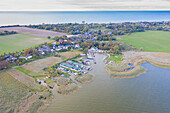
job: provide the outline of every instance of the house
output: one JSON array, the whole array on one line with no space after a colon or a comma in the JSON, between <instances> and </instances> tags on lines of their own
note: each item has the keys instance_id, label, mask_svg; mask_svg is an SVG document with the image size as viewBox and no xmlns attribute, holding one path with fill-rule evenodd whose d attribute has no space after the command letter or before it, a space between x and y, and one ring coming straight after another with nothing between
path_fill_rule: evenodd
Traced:
<instances>
[{"instance_id":1,"label":"house","mask_svg":"<svg viewBox=\"0 0 170 113\"><path fill-rule=\"evenodd\" d=\"M59 42L62 43L63 43L63 39L59 39Z\"/></svg>"},{"instance_id":2,"label":"house","mask_svg":"<svg viewBox=\"0 0 170 113\"><path fill-rule=\"evenodd\" d=\"M86 54L80 54L81 57L86 57Z\"/></svg>"},{"instance_id":3,"label":"house","mask_svg":"<svg viewBox=\"0 0 170 113\"><path fill-rule=\"evenodd\" d=\"M64 40L64 42L67 42L67 40Z\"/></svg>"},{"instance_id":4,"label":"house","mask_svg":"<svg viewBox=\"0 0 170 113\"><path fill-rule=\"evenodd\" d=\"M44 53L46 52L41 52L42 55L46 54Z\"/></svg>"},{"instance_id":5,"label":"house","mask_svg":"<svg viewBox=\"0 0 170 113\"><path fill-rule=\"evenodd\" d=\"M11 56L9 55L5 55L5 58L9 58Z\"/></svg>"},{"instance_id":6,"label":"house","mask_svg":"<svg viewBox=\"0 0 170 113\"><path fill-rule=\"evenodd\" d=\"M98 48L94 47L92 47L87 51L92 52L97 52L98 50Z\"/></svg>"},{"instance_id":7,"label":"house","mask_svg":"<svg viewBox=\"0 0 170 113\"><path fill-rule=\"evenodd\" d=\"M25 57L24 56L20 56L19 59L25 59Z\"/></svg>"},{"instance_id":8,"label":"house","mask_svg":"<svg viewBox=\"0 0 170 113\"><path fill-rule=\"evenodd\" d=\"M75 48L80 48L80 45L79 44L75 44Z\"/></svg>"},{"instance_id":9,"label":"house","mask_svg":"<svg viewBox=\"0 0 170 113\"><path fill-rule=\"evenodd\" d=\"M75 42L73 41L71 41L71 44L75 44Z\"/></svg>"},{"instance_id":10,"label":"house","mask_svg":"<svg viewBox=\"0 0 170 113\"><path fill-rule=\"evenodd\" d=\"M31 59L33 57L30 55L26 55L25 60Z\"/></svg>"},{"instance_id":11,"label":"house","mask_svg":"<svg viewBox=\"0 0 170 113\"><path fill-rule=\"evenodd\" d=\"M52 48L51 50L52 54L54 51Z\"/></svg>"},{"instance_id":12,"label":"house","mask_svg":"<svg viewBox=\"0 0 170 113\"><path fill-rule=\"evenodd\" d=\"M67 38L75 38L79 37L79 35L66 35Z\"/></svg>"},{"instance_id":13,"label":"house","mask_svg":"<svg viewBox=\"0 0 170 113\"><path fill-rule=\"evenodd\" d=\"M13 60L17 60L17 58L15 57L10 58Z\"/></svg>"},{"instance_id":14,"label":"house","mask_svg":"<svg viewBox=\"0 0 170 113\"><path fill-rule=\"evenodd\" d=\"M111 30L110 32L109 30L108 34L112 34Z\"/></svg>"},{"instance_id":15,"label":"house","mask_svg":"<svg viewBox=\"0 0 170 113\"><path fill-rule=\"evenodd\" d=\"M24 57L25 56L20 56L19 59L23 59L27 60L32 58L32 56L31 55L27 55Z\"/></svg>"},{"instance_id":16,"label":"house","mask_svg":"<svg viewBox=\"0 0 170 113\"><path fill-rule=\"evenodd\" d=\"M63 48L65 46L61 45L58 45L58 48Z\"/></svg>"},{"instance_id":17,"label":"house","mask_svg":"<svg viewBox=\"0 0 170 113\"><path fill-rule=\"evenodd\" d=\"M56 51L59 51L63 48L56 48Z\"/></svg>"},{"instance_id":18,"label":"house","mask_svg":"<svg viewBox=\"0 0 170 113\"><path fill-rule=\"evenodd\" d=\"M51 45L56 45L57 43L57 41L55 41L51 43L53 44Z\"/></svg>"}]
</instances>

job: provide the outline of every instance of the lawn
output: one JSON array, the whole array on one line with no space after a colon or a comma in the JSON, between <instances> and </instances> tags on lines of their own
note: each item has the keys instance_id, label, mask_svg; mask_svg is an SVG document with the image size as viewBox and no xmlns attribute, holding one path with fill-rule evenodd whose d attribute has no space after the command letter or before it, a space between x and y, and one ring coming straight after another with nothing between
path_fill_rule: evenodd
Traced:
<instances>
[{"instance_id":1,"label":"lawn","mask_svg":"<svg viewBox=\"0 0 170 113\"><path fill-rule=\"evenodd\" d=\"M135 47L136 48L144 50L142 51L157 52L169 52L170 54L170 32L162 31L145 31L147 32L143 32L133 33L134 34L124 36L120 39L119 40L129 45L131 45Z\"/></svg>"},{"instance_id":2,"label":"lawn","mask_svg":"<svg viewBox=\"0 0 170 113\"><path fill-rule=\"evenodd\" d=\"M107 60L112 61L114 61L116 63L120 63L122 60L123 56L119 55L115 55L108 57Z\"/></svg>"},{"instance_id":3,"label":"lawn","mask_svg":"<svg viewBox=\"0 0 170 113\"><path fill-rule=\"evenodd\" d=\"M41 38L25 35L27 34L13 34L15 35L11 35L1 36L0 39L0 54L3 54L5 51L6 53L18 51L32 47L37 46L35 45L41 44L46 42L50 42L51 40L46 39L48 38Z\"/></svg>"}]
</instances>

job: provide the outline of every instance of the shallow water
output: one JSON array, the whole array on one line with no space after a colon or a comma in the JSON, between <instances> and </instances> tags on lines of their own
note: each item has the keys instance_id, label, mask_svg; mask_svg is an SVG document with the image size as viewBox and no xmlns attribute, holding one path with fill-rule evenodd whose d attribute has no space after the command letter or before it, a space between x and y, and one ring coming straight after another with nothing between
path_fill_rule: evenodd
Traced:
<instances>
[{"instance_id":1,"label":"shallow water","mask_svg":"<svg viewBox=\"0 0 170 113\"><path fill-rule=\"evenodd\" d=\"M100 54L96 54L96 59L97 63L94 68L92 72L95 74L95 78L93 82L85 84L83 84L81 89L77 92L73 94L69 95L61 95L57 94L54 100L50 104L44 112L45 113L139 113L143 112L152 113L170 113L170 69L159 68L148 63L141 65L147 69L146 73L134 78L123 79L119 78L110 78L104 68L104 64L102 60L105 56Z\"/></svg>"}]
</instances>

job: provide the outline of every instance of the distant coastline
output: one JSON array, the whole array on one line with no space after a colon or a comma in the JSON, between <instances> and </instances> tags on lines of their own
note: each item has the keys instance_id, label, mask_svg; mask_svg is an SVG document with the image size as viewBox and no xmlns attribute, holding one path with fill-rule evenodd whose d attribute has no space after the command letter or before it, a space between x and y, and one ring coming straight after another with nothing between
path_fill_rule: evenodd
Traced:
<instances>
[{"instance_id":1,"label":"distant coastline","mask_svg":"<svg viewBox=\"0 0 170 113\"><path fill-rule=\"evenodd\" d=\"M87 23L116 23L129 22L152 21L169 21L170 19L170 10L145 10L140 9L142 10L135 10L137 11L131 10L125 11L121 10L109 11L0 11L1 20L0 22L0 26L13 25L20 25L39 24L46 23L50 24L67 23L80 23L83 21L85 21Z\"/></svg>"}]
</instances>

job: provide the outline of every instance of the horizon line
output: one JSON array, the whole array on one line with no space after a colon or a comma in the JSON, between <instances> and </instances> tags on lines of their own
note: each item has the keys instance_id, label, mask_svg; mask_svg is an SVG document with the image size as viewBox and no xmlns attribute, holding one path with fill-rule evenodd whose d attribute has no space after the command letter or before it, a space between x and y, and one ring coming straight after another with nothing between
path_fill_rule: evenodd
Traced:
<instances>
[{"instance_id":1,"label":"horizon line","mask_svg":"<svg viewBox=\"0 0 170 113\"><path fill-rule=\"evenodd\" d=\"M110 9L106 10L108 9L104 10L77 10L73 9L75 10L0 10L0 12L51 12L49 11L54 12L56 11L57 12L61 11L59 12L67 12L65 11L70 12L81 12L90 11L88 12L93 11L109 11L107 12L112 11L170 11L170 9L116 9L112 10Z\"/></svg>"}]
</instances>

